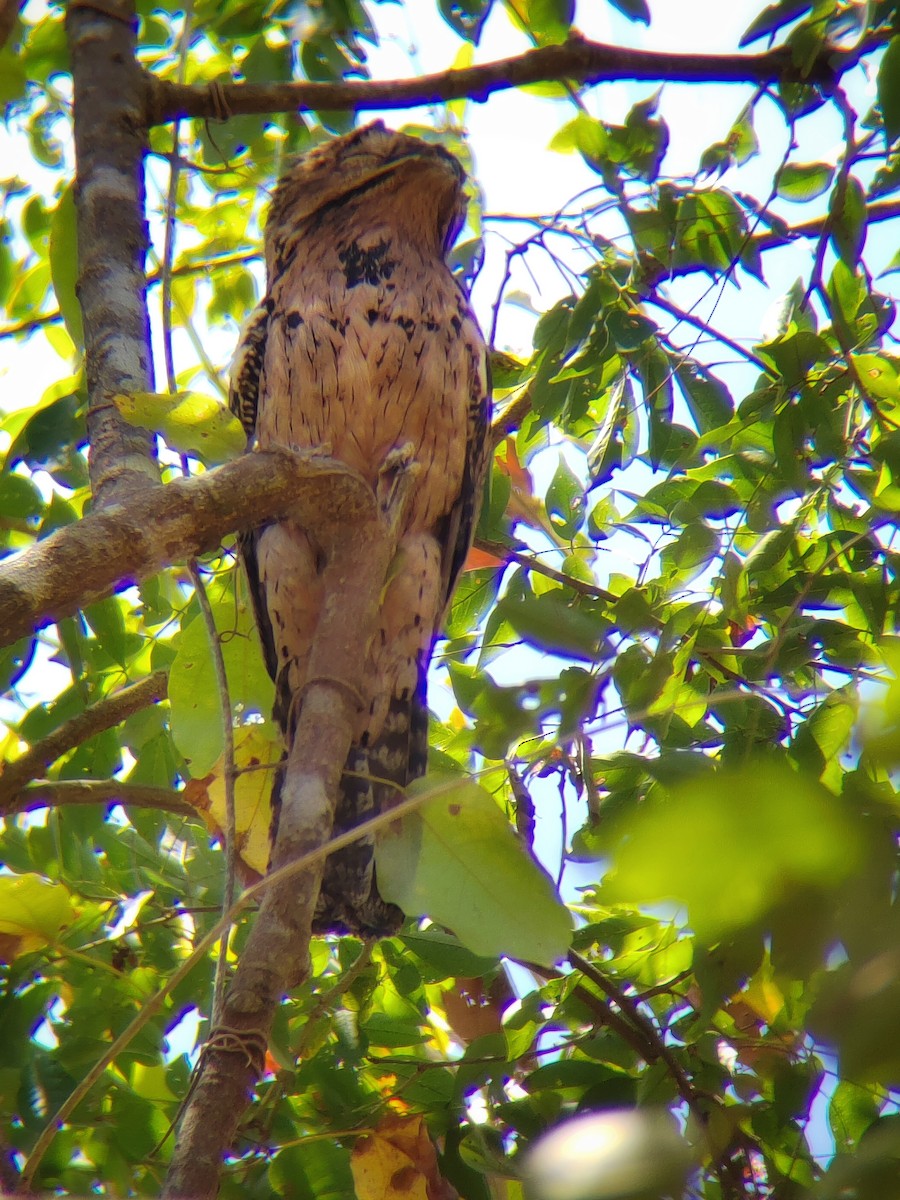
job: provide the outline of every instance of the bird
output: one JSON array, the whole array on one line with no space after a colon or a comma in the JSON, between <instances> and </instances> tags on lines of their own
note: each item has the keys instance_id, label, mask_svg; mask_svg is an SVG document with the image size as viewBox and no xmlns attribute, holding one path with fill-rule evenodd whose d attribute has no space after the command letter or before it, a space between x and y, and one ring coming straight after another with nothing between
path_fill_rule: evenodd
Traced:
<instances>
[{"instance_id":1,"label":"bird","mask_svg":"<svg viewBox=\"0 0 900 1200\"><path fill-rule=\"evenodd\" d=\"M465 290L447 265L448 254L466 219L466 175L458 159L442 146L393 130L378 120L315 147L291 165L274 188L264 230L266 293L246 324L231 370L230 406L245 427L248 451L281 447L327 454L360 473L379 496L399 464L415 463L397 536L397 550L381 595L377 626L358 684L364 703L342 775L333 832L339 835L396 803L403 788L426 771L428 731L427 674L436 639L474 535L490 456L490 380L487 348ZM267 522L238 540L268 670L275 684L274 711L288 759L323 602L323 553L314 529L286 519ZM312 932L378 938L400 929L405 914L378 894L372 838L361 838L327 858ZM277 822L283 771L273 782L273 822Z\"/></svg>"}]
</instances>

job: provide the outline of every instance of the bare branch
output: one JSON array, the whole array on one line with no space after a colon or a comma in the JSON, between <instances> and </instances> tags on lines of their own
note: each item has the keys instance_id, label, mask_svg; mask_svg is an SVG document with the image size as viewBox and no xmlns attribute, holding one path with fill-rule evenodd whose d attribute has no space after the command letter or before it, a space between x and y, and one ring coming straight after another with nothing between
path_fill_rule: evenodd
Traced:
<instances>
[{"instance_id":1,"label":"bare branch","mask_svg":"<svg viewBox=\"0 0 900 1200\"><path fill-rule=\"evenodd\" d=\"M45 738L35 743L17 759L4 763L0 769L0 811L31 781L44 775L47 768L64 754L96 735L121 723L135 712L166 698L168 678L166 671L159 670L137 683L125 687L109 695L62 724ZM25 811L17 806L10 811Z\"/></svg>"},{"instance_id":2,"label":"bare branch","mask_svg":"<svg viewBox=\"0 0 900 1200\"><path fill-rule=\"evenodd\" d=\"M228 532L252 528L269 519L295 513L300 524L314 524L323 508L345 512L349 523L370 504L371 490L361 477L341 463L319 456L312 457L283 450L246 455L213 471L136 494L127 505L118 502L58 530L31 548L0 563L0 645L10 644L33 631L166 567L215 549Z\"/></svg>"},{"instance_id":3,"label":"bare branch","mask_svg":"<svg viewBox=\"0 0 900 1200\"><path fill-rule=\"evenodd\" d=\"M544 563L533 553L529 554L500 542L496 542L481 538L476 538L473 543L474 547L507 563L514 562L528 570L541 574L580 594L593 599L601 599L615 604L619 599L615 594L599 586L575 577L569 576Z\"/></svg>"},{"instance_id":4,"label":"bare branch","mask_svg":"<svg viewBox=\"0 0 900 1200\"><path fill-rule=\"evenodd\" d=\"M144 158L147 138L144 77L135 59L135 12L133 0L105 0L101 6L76 1L67 5L66 22L73 76L79 278L78 294L84 320L91 482L95 509L122 500L158 483L154 434L127 424L110 401L116 393L153 390L149 317L146 302L145 260L148 240L145 216Z\"/></svg>"},{"instance_id":5,"label":"bare branch","mask_svg":"<svg viewBox=\"0 0 900 1200\"><path fill-rule=\"evenodd\" d=\"M843 55L829 52L816 59L806 72L793 62L789 47L779 47L759 55L721 56L651 52L591 42L573 33L565 43L537 48L516 56L460 70L450 70L410 79L386 81L358 81L342 83L220 84L200 87L147 77L150 124L160 124L184 117L221 119L225 116L295 112L301 110L343 110L400 109L468 97L482 103L494 92L541 82L554 81L590 85L617 80L635 80L732 83L801 82L832 87L841 73L857 62L858 53Z\"/></svg>"},{"instance_id":6,"label":"bare branch","mask_svg":"<svg viewBox=\"0 0 900 1200\"><path fill-rule=\"evenodd\" d=\"M9 802L0 802L0 816L8 817L42 808L92 804L119 804L126 808L130 807L154 809L186 817L197 816L197 811L173 790L112 780L76 780L54 781L40 780L22 790Z\"/></svg>"}]
</instances>

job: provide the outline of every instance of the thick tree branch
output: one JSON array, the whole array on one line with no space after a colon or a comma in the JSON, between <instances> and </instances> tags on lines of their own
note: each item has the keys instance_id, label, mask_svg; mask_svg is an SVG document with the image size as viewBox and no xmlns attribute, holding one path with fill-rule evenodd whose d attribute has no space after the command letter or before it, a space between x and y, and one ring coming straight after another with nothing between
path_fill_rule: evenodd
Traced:
<instances>
[{"instance_id":1,"label":"thick tree branch","mask_svg":"<svg viewBox=\"0 0 900 1200\"><path fill-rule=\"evenodd\" d=\"M391 526L377 510L370 491L368 511L351 513L337 505L322 508L316 527L317 540L326 555L321 588L326 598L317 628L296 729L286 762L277 834L270 864L275 872L320 851L329 843L341 774L357 722L361 675L376 622L378 606L396 540ZM263 1057L273 1018L285 992L306 978L311 927L322 876L323 856L319 855L307 868L269 885L200 1062L183 1116L163 1195L168 1200L211 1200L216 1195L223 1157L233 1140L241 1116L263 1068Z\"/></svg>"},{"instance_id":2,"label":"thick tree branch","mask_svg":"<svg viewBox=\"0 0 900 1200\"><path fill-rule=\"evenodd\" d=\"M17 759L0 765L0 814L24 810L17 805L9 807L9 802L30 782L43 776L49 766L66 753L94 736L119 724L136 712L167 697L168 675L161 670L138 682L116 691L62 724L45 738L34 744Z\"/></svg>"},{"instance_id":3,"label":"thick tree branch","mask_svg":"<svg viewBox=\"0 0 900 1200\"><path fill-rule=\"evenodd\" d=\"M214 549L229 532L257 527L261 522L294 513L301 524L318 524L321 512L339 508L351 523L366 504L372 492L362 479L344 465L323 457L300 456L287 451L248 454L214 471L136 494L128 504L116 503L63 528L0 565L0 645L10 644L33 631L113 593L118 587L141 580L167 566Z\"/></svg>"},{"instance_id":4,"label":"thick tree branch","mask_svg":"<svg viewBox=\"0 0 900 1200\"><path fill-rule=\"evenodd\" d=\"M181 798L178 793L170 789L110 780L67 780L59 781L39 780L23 789L9 801L0 800L0 817L9 817L43 808L93 804L118 804L127 807L155 809L184 817L198 817L197 810Z\"/></svg>"},{"instance_id":5,"label":"thick tree branch","mask_svg":"<svg viewBox=\"0 0 900 1200\"><path fill-rule=\"evenodd\" d=\"M116 393L153 390L149 319L146 301L145 258L149 239L145 219L144 156L146 149L145 79L135 59L135 12L133 0L107 0L96 6L75 0L67 6L66 19L74 92L74 131L79 272L77 290L83 314L88 401L88 435L90 446L90 473L95 509L127 498L158 482L154 434L127 424L111 402Z\"/></svg>"},{"instance_id":6,"label":"thick tree branch","mask_svg":"<svg viewBox=\"0 0 900 1200\"><path fill-rule=\"evenodd\" d=\"M163 124L182 117L219 118L235 115L283 113L305 110L341 110L400 109L468 97L481 103L495 92L536 83L554 81L592 85L615 80L633 80L726 83L806 82L832 87L840 75L857 61L858 53L844 54L829 52L816 59L805 73L793 61L789 47L779 47L762 54L737 56L677 54L639 50L591 42L574 33L565 43L537 48L516 56L459 70L451 70L404 80L317 83L181 85L147 76L150 124Z\"/></svg>"}]
</instances>

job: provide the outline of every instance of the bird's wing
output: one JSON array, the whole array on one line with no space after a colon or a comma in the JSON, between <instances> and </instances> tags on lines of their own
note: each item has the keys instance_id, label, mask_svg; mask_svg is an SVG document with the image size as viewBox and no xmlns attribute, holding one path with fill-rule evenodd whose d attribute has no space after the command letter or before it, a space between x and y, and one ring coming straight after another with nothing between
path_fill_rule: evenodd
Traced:
<instances>
[{"instance_id":1,"label":"bird's wing","mask_svg":"<svg viewBox=\"0 0 900 1200\"><path fill-rule=\"evenodd\" d=\"M466 302L464 310L468 318L463 330L467 337L470 362L466 449L463 475L458 496L436 532L443 549L442 574L443 608L439 621L444 619L456 584L471 546L479 516L491 449L489 431L491 396L490 364L485 346Z\"/></svg>"},{"instance_id":2,"label":"bird's wing","mask_svg":"<svg viewBox=\"0 0 900 1200\"><path fill-rule=\"evenodd\" d=\"M255 438L261 377L272 309L271 299L267 298L251 314L244 326L231 368L229 392L229 407L241 422L246 433L249 450ZM266 607L264 590L261 584L258 565L257 546L260 529L238 535L238 549L245 566L254 613L263 649L267 670L274 681L277 673L277 657L273 632Z\"/></svg>"}]
</instances>

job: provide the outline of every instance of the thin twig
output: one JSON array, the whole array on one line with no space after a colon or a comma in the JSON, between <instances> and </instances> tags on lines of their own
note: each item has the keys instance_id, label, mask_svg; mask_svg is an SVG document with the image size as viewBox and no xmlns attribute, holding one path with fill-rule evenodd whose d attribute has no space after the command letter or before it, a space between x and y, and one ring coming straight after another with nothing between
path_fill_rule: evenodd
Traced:
<instances>
[{"instance_id":1,"label":"thin twig","mask_svg":"<svg viewBox=\"0 0 900 1200\"><path fill-rule=\"evenodd\" d=\"M532 570L588 598L603 600L615 604L619 599L615 594L599 586L568 575L544 563L533 554L528 554L501 543L477 537L473 542L474 548L507 562L514 562L528 570Z\"/></svg>"},{"instance_id":2,"label":"thin twig","mask_svg":"<svg viewBox=\"0 0 900 1200\"><path fill-rule=\"evenodd\" d=\"M733 1184L727 1156L716 1153L707 1135L708 1113L699 1093L653 1023L640 1012L639 1002L631 997L578 951L570 949L567 961L606 994L653 1051L655 1058L664 1062L680 1095L687 1105L697 1123L698 1129L706 1138L711 1161L724 1195L737 1195L739 1190ZM704 1098L708 1104L719 1107L719 1101L714 1097L705 1094Z\"/></svg>"},{"instance_id":3,"label":"thin twig","mask_svg":"<svg viewBox=\"0 0 900 1200\"><path fill-rule=\"evenodd\" d=\"M235 774L233 711L221 643L209 599L196 560L191 560L188 567L210 642L221 711L221 718L224 746L224 781L226 813L224 847L226 870L223 894L223 914L231 910L234 904L236 888L236 849ZM221 939L216 966L211 1025L215 1026L223 998L227 968L229 936L227 930Z\"/></svg>"},{"instance_id":4,"label":"thin twig","mask_svg":"<svg viewBox=\"0 0 900 1200\"><path fill-rule=\"evenodd\" d=\"M715 340L726 346L767 375L773 375L773 370L761 358L722 332L711 327L707 322L680 308L655 292L645 300L647 304L660 309L674 318L679 323L683 322L690 325L694 328L710 335Z\"/></svg>"}]
</instances>

